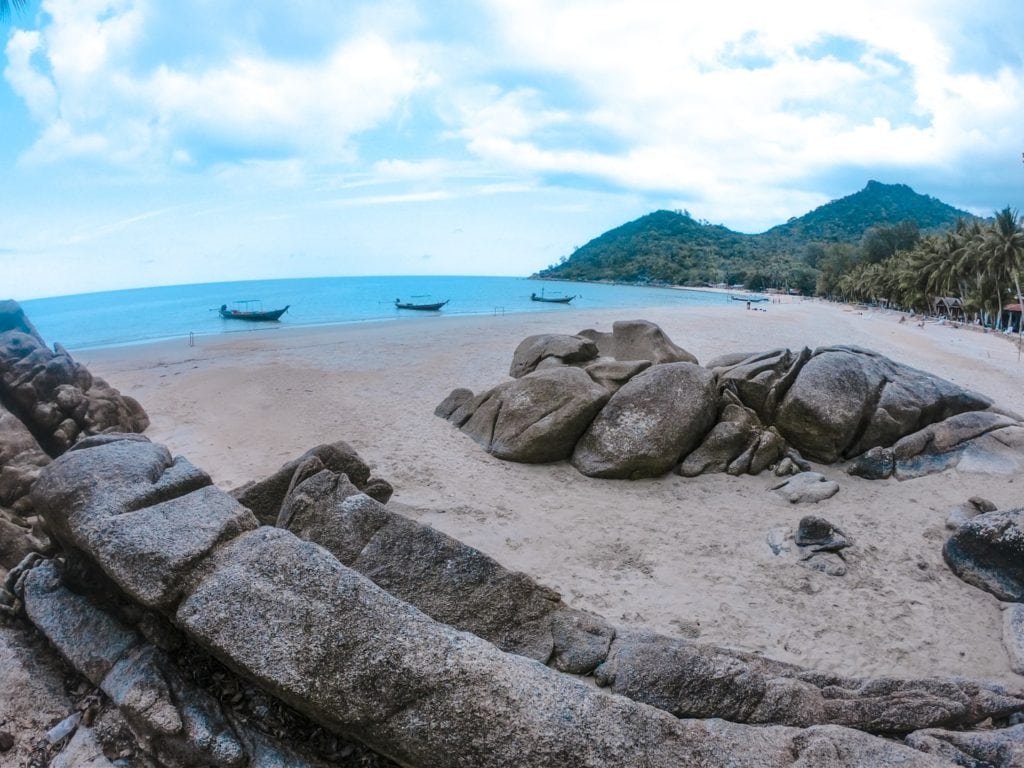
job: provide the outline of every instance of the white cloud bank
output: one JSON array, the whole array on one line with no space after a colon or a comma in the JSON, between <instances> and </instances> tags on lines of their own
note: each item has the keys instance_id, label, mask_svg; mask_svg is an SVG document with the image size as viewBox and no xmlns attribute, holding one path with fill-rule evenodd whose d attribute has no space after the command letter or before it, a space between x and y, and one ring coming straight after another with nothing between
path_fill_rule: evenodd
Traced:
<instances>
[{"instance_id":1,"label":"white cloud bank","mask_svg":"<svg viewBox=\"0 0 1024 768\"><path fill-rule=\"evenodd\" d=\"M66 189L69 220L54 223L49 241L60 248L123 228L81 222L94 215L132 228L151 225L144 212L186 205L249 212L257 220L311 221L325 211L352 218L373 205L401 211L405 228L431 217L410 215L418 204L458 219L457 203L490 198L491 227L538 210L538 226L555 227L545 254L518 255L490 273L530 272L598 233L568 228L620 223L656 207L688 208L697 216L755 232L862 186L868 178L912 182L920 190L987 214L1020 188L1019 152L1024 148L1024 38L1005 32L1017 13L1011 0L964 5L947 0L875 0L845 5L798 1L689 4L663 0L482 0L476 3L336 3L308 0L298 4L141 0L44 0L34 24L7 37L4 76L35 133L12 173L42 191ZM45 251L40 235L9 220L0 225L0 246ZM603 210L560 224L555 213L594 204ZM481 272L479 256L468 251L449 268ZM223 224L211 249L231 240L231 229ZM94 195L87 209L72 197L84 188ZM350 233L355 221L347 218L333 233ZM103 247L116 250L119 242L108 234ZM320 220L309 230L331 234Z\"/></svg>"}]
</instances>

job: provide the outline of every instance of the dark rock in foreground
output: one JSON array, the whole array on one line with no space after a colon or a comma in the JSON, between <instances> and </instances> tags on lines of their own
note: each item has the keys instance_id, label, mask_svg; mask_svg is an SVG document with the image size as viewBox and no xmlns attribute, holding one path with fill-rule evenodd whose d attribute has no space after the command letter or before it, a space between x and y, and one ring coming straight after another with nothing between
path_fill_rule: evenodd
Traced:
<instances>
[{"instance_id":1,"label":"dark rock in foreground","mask_svg":"<svg viewBox=\"0 0 1024 768\"><path fill-rule=\"evenodd\" d=\"M963 580L993 594L1001 600L1024 603L1024 510L1014 510L988 512L974 517L960 526L947 541L943 548L943 555L950 568Z\"/></svg>"}]
</instances>

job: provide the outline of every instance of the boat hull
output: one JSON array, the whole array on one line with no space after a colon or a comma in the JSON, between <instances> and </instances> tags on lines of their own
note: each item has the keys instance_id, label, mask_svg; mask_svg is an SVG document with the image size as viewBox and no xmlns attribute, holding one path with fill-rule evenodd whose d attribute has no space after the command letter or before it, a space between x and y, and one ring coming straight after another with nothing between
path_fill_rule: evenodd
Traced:
<instances>
[{"instance_id":1,"label":"boat hull","mask_svg":"<svg viewBox=\"0 0 1024 768\"><path fill-rule=\"evenodd\" d=\"M561 297L554 298L548 297L538 296L535 294L531 294L531 300L538 302L564 304L568 304L577 296Z\"/></svg>"},{"instance_id":2,"label":"boat hull","mask_svg":"<svg viewBox=\"0 0 1024 768\"><path fill-rule=\"evenodd\" d=\"M236 310L220 309L219 313L222 318L229 319L251 321L279 321L280 317L289 309L290 305L281 309L268 311L256 312L251 312Z\"/></svg>"},{"instance_id":3,"label":"boat hull","mask_svg":"<svg viewBox=\"0 0 1024 768\"><path fill-rule=\"evenodd\" d=\"M447 304L449 300L428 304L421 304L403 303L397 300L396 299L395 306L397 309L401 309L423 311L435 311L439 310Z\"/></svg>"}]
</instances>

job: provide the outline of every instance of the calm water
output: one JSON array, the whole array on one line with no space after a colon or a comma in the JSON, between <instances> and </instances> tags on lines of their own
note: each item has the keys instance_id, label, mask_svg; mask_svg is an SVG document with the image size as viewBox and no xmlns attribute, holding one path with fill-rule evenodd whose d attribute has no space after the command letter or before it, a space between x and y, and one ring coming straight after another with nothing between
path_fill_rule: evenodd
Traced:
<instances>
[{"instance_id":1,"label":"calm water","mask_svg":"<svg viewBox=\"0 0 1024 768\"><path fill-rule=\"evenodd\" d=\"M571 306L579 308L622 308L661 306L706 305L730 300L725 296L703 292L641 287L529 280L525 278L491 277L433 276L429 277L362 277L318 278L214 283L137 289L21 301L21 305L47 342L59 342L70 349L122 345L176 337L250 331L259 327L316 325L389 320L401 317L427 317L434 314L395 309L394 299L422 304L450 299L442 311L445 316L524 312L565 312L564 306L530 301L530 294L577 295ZM253 323L219 318L216 308L244 300L256 300L265 310L291 306L279 323Z\"/></svg>"}]
</instances>

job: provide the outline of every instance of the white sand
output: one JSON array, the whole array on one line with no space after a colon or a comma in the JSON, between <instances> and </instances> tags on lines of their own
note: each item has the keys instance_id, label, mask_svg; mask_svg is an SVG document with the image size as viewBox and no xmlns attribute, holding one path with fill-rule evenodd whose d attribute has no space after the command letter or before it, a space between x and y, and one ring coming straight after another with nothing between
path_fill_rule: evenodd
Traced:
<instances>
[{"instance_id":1,"label":"white sand","mask_svg":"<svg viewBox=\"0 0 1024 768\"><path fill-rule=\"evenodd\" d=\"M964 675L1024 683L1010 672L1002 644L999 601L953 576L940 557L947 509L977 494L1004 508L1022 503L1013 477L950 472L906 482L861 480L832 467L815 467L841 484L840 494L818 505L791 506L766 490L773 476L665 478L633 482L586 479L567 464L532 466L498 461L432 411L455 386L480 391L506 380L513 349L526 335L610 328L614 320L642 317L660 324L673 340L705 361L727 351L760 351L782 346L858 344L987 394L1000 405L1024 413L1024 368L1012 343L995 335L898 321L898 314L861 312L823 303L794 301L753 312L739 302L701 309L661 309L630 312L568 308L558 312L475 318L423 317L378 324L246 332L159 344L77 353L94 372L141 401L153 420L147 435L207 470L224 489L262 477L316 444L345 439L395 487L394 507L434 526L561 591L567 602L617 621L749 650L819 669L851 674ZM844 578L814 573L770 555L765 534L777 526L793 526L805 513L824 516L856 539Z\"/></svg>"}]
</instances>

